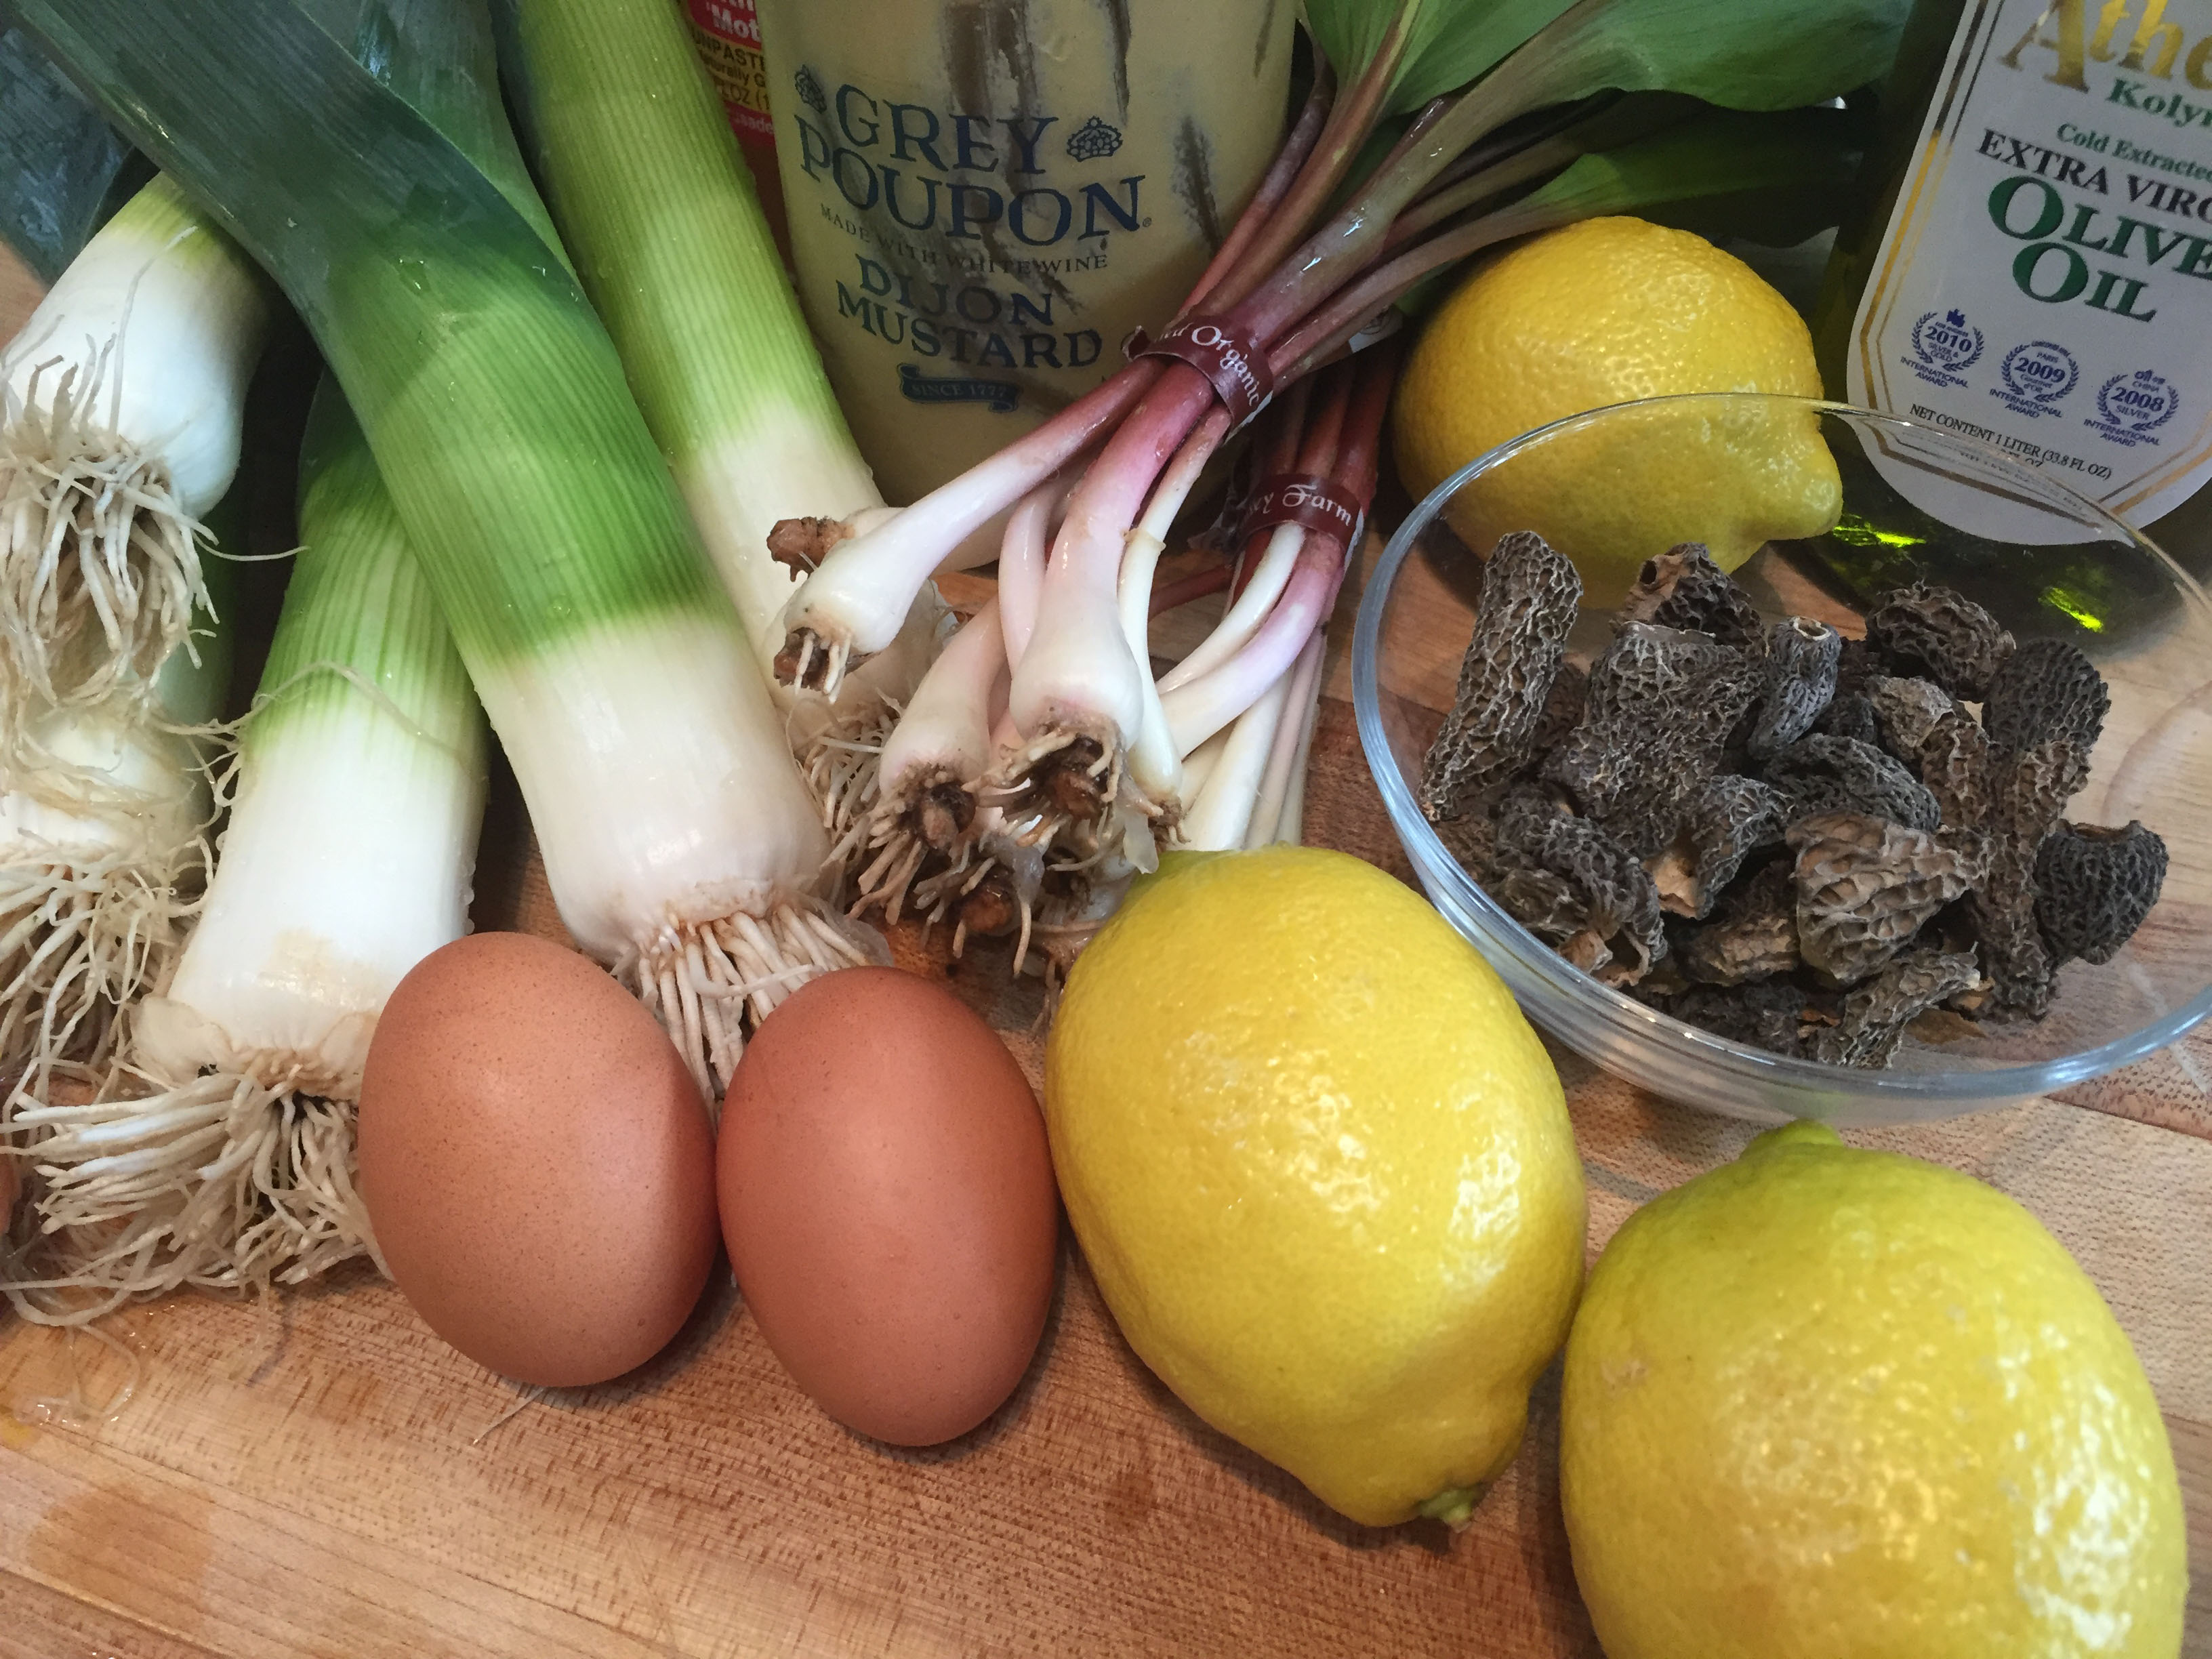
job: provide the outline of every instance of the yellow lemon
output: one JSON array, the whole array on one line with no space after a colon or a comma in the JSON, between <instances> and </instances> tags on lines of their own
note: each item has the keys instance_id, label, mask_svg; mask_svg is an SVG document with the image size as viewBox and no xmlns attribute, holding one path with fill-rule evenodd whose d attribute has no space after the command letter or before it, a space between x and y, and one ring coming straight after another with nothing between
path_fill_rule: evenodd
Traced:
<instances>
[{"instance_id":1,"label":"yellow lemon","mask_svg":"<svg viewBox=\"0 0 2212 1659\"><path fill-rule=\"evenodd\" d=\"M1418 497L1483 453L1549 422L1605 405L1662 394L1738 391L1820 396L1810 332L1785 300L1741 262L1695 235L1623 216L1584 221L1528 240L1478 268L1430 319L1402 373L1394 413L1395 454L1405 483ZM1689 410L1661 406L1589 430L1559 434L1520 454L1461 492L1448 516L1462 539L1485 556L1502 533L1534 528L1577 563L1591 605L1616 605L1644 560L1681 541L1705 542L1723 568L1734 569L1768 540L1820 535L1838 520L1841 482L1812 414L1759 408L1719 413L1709 404Z\"/></svg>"},{"instance_id":2,"label":"yellow lemon","mask_svg":"<svg viewBox=\"0 0 2212 1659\"><path fill-rule=\"evenodd\" d=\"M1583 1176L1556 1072L1503 984L1479 955L1413 891L1359 860L1318 848L1281 848L1170 860L1091 942L1070 975L1047 1049L1045 1104L1056 1171L1073 1224L1109 1308L1137 1353L1206 1421L1297 1475L1322 1500L1358 1522L1383 1526L1423 1513L1457 1521L1511 1459L1523 1431L1529 1387L1562 1342L1582 1274L1585 1217Z\"/></svg>"},{"instance_id":3,"label":"yellow lemon","mask_svg":"<svg viewBox=\"0 0 2212 1659\"><path fill-rule=\"evenodd\" d=\"M2124 1334L2079 1266L2023 1207L1969 1176L1899 1155L1849 1148L1825 1127L1803 1122L1762 1134L1737 1161L1659 1198L1627 1221L1594 1269L1566 1350L1563 1401L1562 1490L1576 1574L1607 1659L2173 1659L2180 1646L2186 1577L2182 1501L2158 1405Z\"/></svg>"}]
</instances>

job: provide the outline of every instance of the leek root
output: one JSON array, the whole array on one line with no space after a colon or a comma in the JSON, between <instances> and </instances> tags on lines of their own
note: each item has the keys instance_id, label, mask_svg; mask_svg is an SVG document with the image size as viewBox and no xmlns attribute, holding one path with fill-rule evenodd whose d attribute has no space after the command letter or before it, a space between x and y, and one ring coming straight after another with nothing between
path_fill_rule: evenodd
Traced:
<instances>
[{"instance_id":1,"label":"leek root","mask_svg":"<svg viewBox=\"0 0 2212 1659\"><path fill-rule=\"evenodd\" d=\"M88 1105L19 1101L10 1127L33 1167L40 1239L6 1283L27 1317L58 1322L92 1319L123 1300L191 1285L222 1287L301 1280L374 1249L353 1176L353 1108L374 1021L393 984L424 955L466 931L468 889L484 792L484 721L357 427L327 384L312 412L301 471L301 529L307 544L297 559L255 708L242 726L224 851L191 939L165 982L129 1011L130 1052ZM59 1303L50 1293L64 1287L94 1294Z\"/></svg>"},{"instance_id":2,"label":"leek root","mask_svg":"<svg viewBox=\"0 0 2212 1659\"><path fill-rule=\"evenodd\" d=\"M0 360L0 644L7 702L19 726L46 706L83 707L118 696L149 696L157 669L188 637L195 610L208 606L198 521L226 493L238 461L245 392L265 334L268 308L261 278L240 252L164 177L156 177L130 200L77 255Z\"/></svg>"}]
</instances>

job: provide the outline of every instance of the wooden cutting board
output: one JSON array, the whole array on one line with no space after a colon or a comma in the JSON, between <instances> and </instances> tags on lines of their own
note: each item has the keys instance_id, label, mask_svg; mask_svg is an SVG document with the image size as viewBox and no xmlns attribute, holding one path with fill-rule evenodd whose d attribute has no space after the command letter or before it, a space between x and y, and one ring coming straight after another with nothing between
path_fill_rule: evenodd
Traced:
<instances>
[{"instance_id":1,"label":"wooden cutting board","mask_svg":"<svg viewBox=\"0 0 2212 1659\"><path fill-rule=\"evenodd\" d=\"M1148 1373L1118 1336L1073 1246L1064 1241L1059 1290L1039 1359L1014 1399L981 1430L944 1449L894 1452L838 1430L793 1389L722 1274L672 1348L637 1374L599 1388L550 1394L518 1390L449 1350L365 1267L264 1304L186 1296L118 1316L114 1346L0 1319L0 1656L278 1656L838 1655L1426 1656L1548 1659L1597 1653L1575 1593L1556 1492L1556 1377L1539 1384L1523 1454L1457 1537L1431 1522L1375 1532L1335 1517L1290 1479L1200 1424ZM2085 1261L2143 1352L2168 1409L2190 1507L2196 1592L2187 1652L2212 1658L2212 1321L2201 1285L2212 1246L2212 1145L2120 1117L2044 1103L1947 1127L1869 1137L1960 1165L2026 1196ZM1638 1200L1734 1153L1747 1132L1640 1096L1560 1055L1591 1176L1593 1250ZM1352 733L1339 641L1309 789L1308 836L1407 872ZM511 787L495 793L479 880L478 924L558 932ZM998 957L978 954L951 978L1036 1076L1036 987L1006 987ZM905 966L946 974L945 940L895 939ZM2148 1118L2157 1079L2112 1085L2106 1104ZM56 1407L69 1398L116 1403L105 1418ZM2169 1062L2200 1078L2212 1044ZM15 324L0 270L0 339Z\"/></svg>"}]
</instances>

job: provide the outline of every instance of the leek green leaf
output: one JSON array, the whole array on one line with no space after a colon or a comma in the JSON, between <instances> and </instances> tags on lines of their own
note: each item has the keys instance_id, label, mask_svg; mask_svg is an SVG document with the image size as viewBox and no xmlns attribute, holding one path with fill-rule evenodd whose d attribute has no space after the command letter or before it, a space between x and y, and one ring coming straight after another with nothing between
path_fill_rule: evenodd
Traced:
<instances>
[{"instance_id":1,"label":"leek green leaf","mask_svg":"<svg viewBox=\"0 0 2212 1659\"><path fill-rule=\"evenodd\" d=\"M294 561L252 716L240 739L249 762L278 732L316 720L330 726L388 722L459 762L463 774L481 781L485 765L483 717L442 615L408 550L398 518L363 435L335 383L325 374L313 398L301 441L298 519L306 544Z\"/></svg>"},{"instance_id":2,"label":"leek green leaf","mask_svg":"<svg viewBox=\"0 0 2212 1659\"><path fill-rule=\"evenodd\" d=\"M453 106L483 81L405 71L403 34L354 33L393 49L364 68L323 24L292 0L229 0L218 14L183 0L20 0L16 13L68 74L276 276L314 335L359 419L472 673L622 617L688 612L737 627L653 441L629 394L613 346L553 243L543 209L526 213L434 120L466 127ZM483 5L454 0L451 9L472 12L489 39ZM502 118L488 107L475 115L479 135Z\"/></svg>"},{"instance_id":3,"label":"leek green leaf","mask_svg":"<svg viewBox=\"0 0 2212 1659\"><path fill-rule=\"evenodd\" d=\"M0 9L0 235L43 282L51 284L112 213L151 175L152 168L73 89L34 41Z\"/></svg>"},{"instance_id":4,"label":"leek green leaf","mask_svg":"<svg viewBox=\"0 0 2212 1659\"><path fill-rule=\"evenodd\" d=\"M298 7L385 87L406 102L451 141L538 231L550 247L562 253L559 238L534 185L501 105L498 64L490 16L483 6L443 0L294 0Z\"/></svg>"}]
</instances>

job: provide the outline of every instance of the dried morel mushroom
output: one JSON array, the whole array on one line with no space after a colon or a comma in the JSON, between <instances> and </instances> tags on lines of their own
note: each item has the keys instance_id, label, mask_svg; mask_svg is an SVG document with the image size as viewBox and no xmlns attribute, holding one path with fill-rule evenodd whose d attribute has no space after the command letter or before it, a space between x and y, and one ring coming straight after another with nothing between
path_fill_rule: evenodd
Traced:
<instances>
[{"instance_id":1,"label":"dried morel mushroom","mask_svg":"<svg viewBox=\"0 0 2212 1659\"><path fill-rule=\"evenodd\" d=\"M2123 830L2062 823L2045 838L2039 849L2034 875L2035 914L2054 964L2076 957L2096 965L2106 963L2132 936L2157 901L2167 867L2168 852L2161 838L2135 821Z\"/></svg>"},{"instance_id":2,"label":"dried morel mushroom","mask_svg":"<svg viewBox=\"0 0 2212 1659\"><path fill-rule=\"evenodd\" d=\"M1750 1046L1794 1057L1803 1053L1803 1028L1810 999L1805 990L1788 980L1769 979L1729 987L1697 985L1658 1002L1665 1012L1718 1036Z\"/></svg>"},{"instance_id":3,"label":"dried morel mushroom","mask_svg":"<svg viewBox=\"0 0 2212 1659\"><path fill-rule=\"evenodd\" d=\"M2020 647L1993 678L1983 712L1983 726L1992 744L2000 750L2018 753L2053 739L2068 739L2085 759L2099 738L2110 702L2109 692L2092 662L2074 645L2060 640L2038 640Z\"/></svg>"},{"instance_id":4,"label":"dried morel mushroom","mask_svg":"<svg viewBox=\"0 0 2212 1659\"><path fill-rule=\"evenodd\" d=\"M1940 1005L1979 1018L2042 1017L2063 961L2108 962L2155 905L2166 863L2164 843L2138 823L2119 831L2063 823L2064 804L2082 787L2110 698L2092 663L2064 642L2015 643L1985 612L1949 591L1921 586L1887 596L1869 617L1869 640L1844 642L1823 625L1792 617L1762 639L1748 629L1748 598L1688 544L1649 565L1610 646L1586 677L1564 663L1545 688L1518 763L1488 773L1474 811L1438 827L1453 852L1501 903L1565 957L1689 1022L1735 1040L1832 1064L1887 1066L1908 1025ZM1765 856L1778 835L1791 852Z\"/></svg>"},{"instance_id":5,"label":"dried morel mushroom","mask_svg":"<svg viewBox=\"0 0 2212 1659\"><path fill-rule=\"evenodd\" d=\"M1674 843L1650 866L1663 908L1678 915L1700 918L1709 914L1722 889L1733 879L1747 857L1755 850L1780 844L1790 814L1782 793L1758 779L1728 773L1712 778L1686 803Z\"/></svg>"},{"instance_id":6,"label":"dried morel mushroom","mask_svg":"<svg viewBox=\"0 0 2212 1659\"><path fill-rule=\"evenodd\" d=\"M1644 562L1638 581L1620 605L1620 620L1711 635L1723 644L1757 653L1765 649L1765 624L1747 592L1713 562L1705 544L1683 543Z\"/></svg>"},{"instance_id":7,"label":"dried morel mushroom","mask_svg":"<svg viewBox=\"0 0 2212 1659\"><path fill-rule=\"evenodd\" d=\"M1956 708L1954 700L1933 682L1923 679L1877 676L1869 681L1866 694L1880 726L1881 744L1890 754L1902 760L1916 761L1929 734L1939 720Z\"/></svg>"},{"instance_id":8,"label":"dried morel mushroom","mask_svg":"<svg viewBox=\"0 0 2212 1659\"><path fill-rule=\"evenodd\" d=\"M1815 815L1792 824L1787 840L1797 854L1796 878L1800 949L1806 963L1837 984L1849 986L1879 970L1943 907L1972 890L1983 877L1986 854L1972 832L1929 833L1858 813L1838 812Z\"/></svg>"},{"instance_id":9,"label":"dried morel mushroom","mask_svg":"<svg viewBox=\"0 0 2212 1659\"><path fill-rule=\"evenodd\" d=\"M1973 896L1973 909L1984 966L1993 987L1992 1006L2000 1013L2039 1018L2047 1012L2056 968L2035 919L2035 872L2042 842L2060 823L2064 805L2086 781L2087 763L2071 741L2060 738L2013 756L1993 757L1989 774L1990 805L1984 823L1989 843L1988 868Z\"/></svg>"},{"instance_id":10,"label":"dried morel mushroom","mask_svg":"<svg viewBox=\"0 0 2212 1659\"><path fill-rule=\"evenodd\" d=\"M1990 747L1984 729L1962 710L1955 709L1939 719L1923 738L1917 760L1922 783L1937 802L1942 824L1978 827L1986 822L1990 810Z\"/></svg>"},{"instance_id":11,"label":"dried morel mushroom","mask_svg":"<svg viewBox=\"0 0 2212 1659\"><path fill-rule=\"evenodd\" d=\"M1490 817L1478 813L1469 813L1437 823L1434 827L1442 843L1456 861L1486 887L1489 886L1496 837L1495 823Z\"/></svg>"},{"instance_id":12,"label":"dried morel mushroom","mask_svg":"<svg viewBox=\"0 0 2212 1659\"><path fill-rule=\"evenodd\" d=\"M1839 653L1835 690L1838 696L1863 693L1871 679L1884 673L1883 665L1872 646L1864 639L1844 641Z\"/></svg>"},{"instance_id":13,"label":"dried morel mushroom","mask_svg":"<svg viewBox=\"0 0 2212 1659\"><path fill-rule=\"evenodd\" d=\"M1692 981L1729 986L1790 973L1801 964L1794 894L1784 882L1769 902L1687 933L1673 957L1682 974ZM1790 866L1774 866L1787 878Z\"/></svg>"},{"instance_id":14,"label":"dried morel mushroom","mask_svg":"<svg viewBox=\"0 0 2212 1659\"><path fill-rule=\"evenodd\" d=\"M1672 835L1674 814L1681 800L1713 772L1723 744L1759 687L1759 665L1708 635L1629 623L1592 668L1583 720L1547 761L1540 775L1569 791L1586 815L1605 820L1633 851L1655 854Z\"/></svg>"},{"instance_id":15,"label":"dried morel mushroom","mask_svg":"<svg viewBox=\"0 0 2212 1659\"><path fill-rule=\"evenodd\" d=\"M1529 932L1559 950L1589 931L1589 901L1573 881L1544 869L1523 865L1507 865L1498 869L1486 890Z\"/></svg>"},{"instance_id":16,"label":"dried morel mushroom","mask_svg":"<svg viewBox=\"0 0 2212 1659\"><path fill-rule=\"evenodd\" d=\"M1832 698L1843 641L1835 629L1808 618L1792 617L1775 623L1768 635L1767 660L1758 719L1748 740L1748 752L1755 758L1765 758L1806 734Z\"/></svg>"},{"instance_id":17,"label":"dried morel mushroom","mask_svg":"<svg viewBox=\"0 0 2212 1659\"><path fill-rule=\"evenodd\" d=\"M1892 674L1929 678L1955 697L1978 702L1983 700L1997 670L2015 648L2013 638L1987 611L1949 588L1917 583L1890 593L1866 617L1867 641Z\"/></svg>"},{"instance_id":18,"label":"dried morel mushroom","mask_svg":"<svg viewBox=\"0 0 2212 1659\"><path fill-rule=\"evenodd\" d=\"M1535 757L1546 756L1582 721L1586 709L1589 678L1589 671L1570 659L1560 663L1530 738L1530 754Z\"/></svg>"},{"instance_id":19,"label":"dried morel mushroom","mask_svg":"<svg viewBox=\"0 0 2212 1659\"><path fill-rule=\"evenodd\" d=\"M1848 738L1876 748L1881 744L1881 730L1871 701L1863 691L1838 692L1821 712L1814 723L1814 731L1822 735Z\"/></svg>"},{"instance_id":20,"label":"dried morel mushroom","mask_svg":"<svg viewBox=\"0 0 2212 1659\"><path fill-rule=\"evenodd\" d=\"M1462 659L1455 702L1425 760L1421 793L1423 809L1432 822L1458 817L1475 794L1511 775L1528 757L1532 739L1558 671L1583 586L1573 564L1533 532L1521 531L1499 538L1485 568L1481 597L1472 638Z\"/></svg>"},{"instance_id":21,"label":"dried morel mushroom","mask_svg":"<svg viewBox=\"0 0 2212 1659\"><path fill-rule=\"evenodd\" d=\"M1815 1030L1808 1045L1809 1057L1826 1063L1861 1067L1887 1066L1906 1026L1920 1015L1979 983L1979 973L1973 953L1948 954L1929 948L1910 952L1847 994L1838 1024Z\"/></svg>"},{"instance_id":22,"label":"dried morel mushroom","mask_svg":"<svg viewBox=\"0 0 2212 1659\"><path fill-rule=\"evenodd\" d=\"M1899 763L1870 744L1852 738L1814 733L1774 757L1766 769L1766 780L1787 799L1792 819L1815 813L1838 811L1859 812L1911 828L1932 831L1941 820L1939 805L1932 793Z\"/></svg>"},{"instance_id":23,"label":"dried morel mushroom","mask_svg":"<svg viewBox=\"0 0 2212 1659\"><path fill-rule=\"evenodd\" d=\"M1571 815L1534 789L1522 788L1510 793L1498 809L1492 866L1529 866L1565 878L1577 889L1584 902L1582 927L1560 948L1577 965L1613 983L1633 983L1667 951L1657 892L1643 865L1588 819Z\"/></svg>"}]
</instances>

